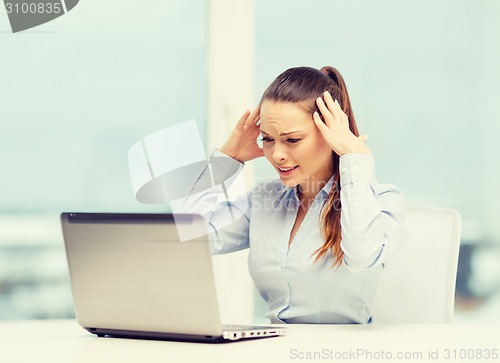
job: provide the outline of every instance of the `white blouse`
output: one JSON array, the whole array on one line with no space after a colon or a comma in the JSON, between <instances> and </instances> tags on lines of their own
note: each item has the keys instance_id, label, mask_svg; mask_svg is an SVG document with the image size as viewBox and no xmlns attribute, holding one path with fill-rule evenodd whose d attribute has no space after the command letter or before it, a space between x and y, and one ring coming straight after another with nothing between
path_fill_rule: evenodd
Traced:
<instances>
[{"instance_id":1,"label":"white blouse","mask_svg":"<svg viewBox=\"0 0 500 363\"><path fill-rule=\"evenodd\" d=\"M404 196L395 186L376 183L373 155L364 154L347 154L340 158L342 248L344 255L341 266L337 269L332 267L334 259L331 253L314 264L315 251L324 244L320 220L321 209L333 185L333 177L316 196L290 245L289 240L300 203L295 188L286 187L278 180L257 184L252 190L228 199L224 198L225 192L221 185L193 193L173 210L201 214L209 225L212 254L222 254L250 247L248 263L251 276L260 294L267 303L268 309L266 316L273 323L370 323L372 319L371 307L379 276L383 269L383 263L408 239L403 227L404 207ZM198 180L219 178L225 181L225 187L229 187L244 165L216 150L210 160L209 165Z\"/></svg>"}]
</instances>

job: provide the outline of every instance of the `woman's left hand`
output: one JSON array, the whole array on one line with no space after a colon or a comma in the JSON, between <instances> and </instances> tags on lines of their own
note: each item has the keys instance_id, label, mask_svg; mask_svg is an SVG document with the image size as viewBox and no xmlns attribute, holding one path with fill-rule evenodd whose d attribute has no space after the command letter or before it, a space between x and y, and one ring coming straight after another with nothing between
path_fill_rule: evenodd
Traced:
<instances>
[{"instance_id":1,"label":"woman's left hand","mask_svg":"<svg viewBox=\"0 0 500 363\"><path fill-rule=\"evenodd\" d=\"M371 152L365 142L368 135L355 136L349 128L349 121L347 116L342 110L337 100L335 102L327 90L323 95L324 100L320 97L316 99L316 103L322 115L325 122L322 121L318 113L314 111L313 118L316 125L322 134L327 143L334 152L340 156L350 153L363 153L370 154Z\"/></svg>"}]
</instances>

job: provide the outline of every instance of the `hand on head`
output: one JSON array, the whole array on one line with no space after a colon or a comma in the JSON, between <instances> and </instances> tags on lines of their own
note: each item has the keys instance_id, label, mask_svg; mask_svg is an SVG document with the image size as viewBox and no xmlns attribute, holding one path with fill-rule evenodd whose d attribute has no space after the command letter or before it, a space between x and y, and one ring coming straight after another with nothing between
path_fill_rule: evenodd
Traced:
<instances>
[{"instance_id":1,"label":"hand on head","mask_svg":"<svg viewBox=\"0 0 500 363\"><path fill-rule=\"evenodd\" d=\"M261 99L260 106L267 99L274 103L287 105L294 104L306 109L306 121L310 120L308 115L312 113L316 105L320 112L314 112L312 116L313 121L329 148L340 156L349 153L372 153L365 143L367 135L356 136L357 128L351 108L347 90L342 77L338 71L332 67L324 67L320 70L307 67L295 67L287 70L277 77L265 91ZM263 149L256 143L260 132L259 122L260 118L260 108L258 107L250 113L249 109L242 115L227 141L220 150L224 153L242 162L264 156ZM314 101L317 94L326 89L337 97L342 97L345 113L338 103L334 100L329 92L324 92L323 97L319 97ZM278 116L283 118L280 122L288 121L290 117L288 111L283 115L283 110L279 110ZM266 114L264 118L270 116Z\"/></svg>"},{"instance_id":2,"label":"hand on head","mask_svg":"<svg viewBox=\"0 0 500 363\"><path fill-rule=\"evenodd\" d=\"M229 156L243 163L250 160L263 156L263 149L258 146L257 142L257 138L260 134L260 130L258 121L260 120L260 109L258 107L251 112L248 110L241 116L231 134L222 148L220 148L220 151Z\"/></svg>"},{"instance_id":3,"label":"hand on head","mask_svg":"<svg viewBox=\"0 0 500 363\"><path fill-rule=\"evenodd\" d=\"M323 121L317 111L313 113L313 120L323 136L325 140L330 147L337 155L341 156L348 153L363 153L370 154L371 152L365 142L367 139L367 135L354 136L349 127L349 121L347 116L342 110L337 100L333 100L329 92L325 92L322 97L316 98L316 103L321 113Z\"/></svg>"}]
</instances>

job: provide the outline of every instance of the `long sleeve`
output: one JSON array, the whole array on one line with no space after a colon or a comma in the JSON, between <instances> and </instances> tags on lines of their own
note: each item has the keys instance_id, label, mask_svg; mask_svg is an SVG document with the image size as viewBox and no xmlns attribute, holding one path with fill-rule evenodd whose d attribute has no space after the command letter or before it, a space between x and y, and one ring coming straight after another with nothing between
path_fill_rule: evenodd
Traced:
<instances>
[{"instance_id":1,"label":"long sleeve","mask_svg":"<svg viewBox=\"0 0 500 363\"><path fill-rule=\"evenodd\" d=\"M342 205L341 218L342 236L341 247L344 253L343 264L349 271L356 272L366 270L384 263L407 239L403 224L405 209L404 197L400 190L391 185L377 183L375 177L375 169L373 156L366 154L347 154L340 158L341 201Z\"/></svg>"},{"instance_id":2,"label":"long sleeve","mask_svg":"<svg viewBox=\"0 0 500 363\"><path fill-rule=\"evenodd\" d=\"M219 151L215 150L210 158L207 166L198 178L190 193L186 197L171 204L174 213L194 213L202 216L208 229L212 254L222 254L248 248L249 242L250 200L249 194L241 181L243 164Z\"/></svg>"}]
</instances>

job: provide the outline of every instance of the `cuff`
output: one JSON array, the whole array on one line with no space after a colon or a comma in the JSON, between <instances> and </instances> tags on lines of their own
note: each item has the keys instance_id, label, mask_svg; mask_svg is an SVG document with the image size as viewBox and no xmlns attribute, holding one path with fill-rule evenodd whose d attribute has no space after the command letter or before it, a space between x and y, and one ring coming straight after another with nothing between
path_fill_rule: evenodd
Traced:
<instances>
[{"instance_id":1,"label":"cuff","mask_svg":"<svg viewBox=\"0 0 500 363\"><path fill-rule=\"evenodd\" d=\"M212 174L215 185L224 182L229 182L229 184L233 181L236 176L240 173L244 166L244 164L233 158L223 153L215 148L209 160L209 164Z\"/></svg>"},{"instance_id":2,"label":"cuff","mask_svg":"<svg viewBox=\"0 0 500 363\"><path fill-rule=\"evenodd\" d=\"M346 154L340 157L340 163L339 167L340 175L340 181L341 187L348 184L361 183L370 183L375 181L375 166L373 154Z\"/></svg>"},{"instance_id":3,"label":"cuff","mask_svg":"<svg viewBox=\"0 0 500 363\"><path fill-rule=\"evenodd\" d=\"M234 163L240 164L242 166L245 164L231 157L219 150L220 149L215 148L213 151L212 156L211 154L210 159L214 157L218 157L231 160L235 162Z\"/></svg>"}]
</instances>

